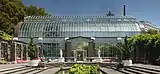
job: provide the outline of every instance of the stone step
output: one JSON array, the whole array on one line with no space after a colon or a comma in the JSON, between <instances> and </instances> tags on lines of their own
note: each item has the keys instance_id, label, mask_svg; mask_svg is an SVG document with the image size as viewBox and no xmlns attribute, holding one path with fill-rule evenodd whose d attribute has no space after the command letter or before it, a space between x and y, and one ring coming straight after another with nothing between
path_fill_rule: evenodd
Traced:
<instances>
[{"instance_id":1,"label":"stone step","mask_svg":"<svg viewBox=\"0 0 160 74\"><path fill-rule=\"evenodd\" d=\"M4 70L4 71L0 73L0 74L4 73L2 74L40 74L40 73L44 74L43 71L46 72L47 72L47 74L49 73L46 71L50 69L54 67L46 67L45 69L43 68L36 68L28 67L24 67L22 68L17 68L10 70L12 69ZM61 69L59 68L56 70L56 72ZM54 71L54 70L50 73L55 74L53 73ZM54 69L56 69L55 67Z\"/></svg>"},{"instance_id":2,"label":"stone step","mask_svg":"<svg viewBox=\"0 0 160 74\"><path fill-rule=\"evenodd\" d=\"M127 71L123 69L119 70L115 69L117 68L115 67L110 68L121 73L126 74L134 74L134 73Z\"/></svg>"},{"instance_id":3,"label":"stone step","mask_svg":"<svg viewBox=\"0 0 160 74\"><path fill-rule=\"evenodd\" d=\"M123 70L136 74L150 74L148 73L147 73L139 71L132 69L128 68Z\"/></svg>"},{"instance_id":4,"label":"stone step","mask_svg":"<svg viewBox=\"0 0 160 74\"><path fill-rule=\"evenodd\" d=\"M42 70L43 69L36 69L38 70L28 71L30 72L25 72L25 74L36 74Z\"/></svg>"},{"instance_id":5,"label":"stone step","mask_svg":"<svg viewBox=\"0 0 160 74\"><path fill-rule=\"evenodd\" d=\"M18 69L25 68L25 66L20 66L11 68L2 69L1 68L0 73L3 72L13 70Z\"/></svg>"},{"instance_id":6,"label":"stone step","mask_svg":"<svg viewBox=\"0 0 160 74\"><path fill-rule=\"evenodd\" d=\"M108 74L123 74L123 73L116 71L112 69L105 68L103 67L104 68L100 68L100 70Z\"/></svg>"},{"instance_id":7,"label":"stone step","mask_svg":"<svg viewBox=\"0 0 160 74\"><path fill-rule=\"evenodd\" d=\"M60 68L59 68L52 67L48 69L37 74L54 74L60 70Z\"/></svg>"},{"instance_id":8,"label":"stone step","mask_svg":"<svg viewBox=\"0 0 160 74\"><path fill-rule=\"evenodd\" d=\"M13 73L11 74L24 74L29 73L34 71L38 71L37 70L36 68L31 68L26 70L20 71Z\"/></svg>"},{"instance_id":9,"label":"stone step","mask_svg":"<svg viewBox=\"0 0 160 74\"><path fill-rule=\"evenodd\" d=\"M4 73L11 74L12 73L16 73L17 72L27 70L32 68L30 67L26 67L24 68L16 69L7 71L1 72Z\"/></svg>"},{"instance_id":10,"label":"stone step","mask_svg":"<svg viewBox=\"0 0 160 74\"><path fill-rule=\"evenodd\" d=\"M139 68L134 67L130 67L130 69L131 69L143 72L151 74L155 74L160 73L160 72L157 72L150 70Z\"/></svg>"},{"instance_id":11,"label":"stone step","mask_svg":"<svg viewBox=\"0 0 160 74\"><path fill-rule=\"evenodd\" d=\"M52 67L54 66L45 65L47 66L45 68L41 67L35 68L35 70L31 70L27 72L24 73L26 74L38 74L46 70L51 68Z\"/></svg>"},{"instance_id":12,"label":"stone step","mask_svg":"<svg viewBox=\"0 0 160 74\"><path fill-rule=\"evenodd\" d=\"M157 70L159 70L160 72L160 66L153 65L147 64L133 64L133 66L146 68Z\"/></svg>"},{"instance_id":13,"label":"stone step","mask_svg":"<svg viewBox=\"0 0 160 74\"><path fill-rule=\"evenodd\" d=\"M5 74L3 73L8 74L55 74L58 70L59 72L60 68L55 68L57 67L47 65L45 69L43 69L28 67L22 66L10 68L6 69L0 70L0 74ZM142 67L138 66L133 66L126 68L128 69L117 70L115 66L109 66L105 67L101 67L100 69L107 73L108 74L159 74L160 72L160 68L159 71L156 67L156 69L149 67L148 68L145 66L140 66ZM64 67L64 69L67 69L71 67L69 67Z\"/></svg>"},{"instance_id":14,"label":"stone step","mask_svg":"<svg viewBox=\"0 0 160 74\"><path fill-rule=\"evenodd\" d=\"M114 72L114 71L120 72L120 73L123 73L123 74L157 74L157 73L160 73L160 72L156 72L151 70L146 70L146 69L139 69L134 67L129 67L124 69L124 68L120 70L117 70L115 66L109 67L106 68L107 71L104 72L107 72L108 71L109 72L110 71ZM114 71L110 70L110 69L113 69ZM104 70L105 70L105 69ZM108 69L108 70L107 69ZM116 73L117 74L117 73Z\"/></svg>"},{"instance_id":15,"label":"stone step","mask_svg":"<svg viewBox=\"0 0 160 74\"><path fill-rule=\"evenodd\" d=\"M148 70L156 72L159 72L160 74L160 69L150 67L142 66L144 67L134 66L131 68L135 67L136 68Z\"/></svg>"}]
</instances>

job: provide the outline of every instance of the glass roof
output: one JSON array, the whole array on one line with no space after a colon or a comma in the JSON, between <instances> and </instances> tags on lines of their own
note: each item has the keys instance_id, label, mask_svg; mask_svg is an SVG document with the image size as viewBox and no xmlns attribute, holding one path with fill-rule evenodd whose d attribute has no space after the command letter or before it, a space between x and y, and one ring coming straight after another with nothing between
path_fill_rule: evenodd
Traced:
<instances>
[{"instance_id":1,"label":"glass roof","mask_svg":"<svg viewBox=\"0 0 160 74\"><path fill-rule=\"evenodd\" d=\"M35 22L36 21L40 21L45 22L43 21L50 22L55 22L53 21L58 22L56 21L63 22L89 22L87 21L97 22L102 21L100 22L105 21L135 21L136 19L137 18L126 16L27 16L29 17L25 17L24 20L25 21Z\"/></svg>"},{"instance_id":2,"label":"glass roof","mask_svg":"<svg viewBox=\"0 0 160 74\"><path fill-rule=\"evenodd\" d=\"M78 36L97 36L97 35L101 37L108 37L109 35L105 33L114 32L126 32L139 32L140 30L138 23L137 23L135 18L131 17L123 16L116 17L118 16L113 17L103 16L45 16L47 17L41 16L28 16L30 17L26 17L23 24L21 25L20 30L20 36L25 37L30 35L36 37L40 36L55 37ZM102 33L102 35L98 35L98 33ZM115 35L114 35L112 36L117 36Z\"/></svg>"}]
</instances>

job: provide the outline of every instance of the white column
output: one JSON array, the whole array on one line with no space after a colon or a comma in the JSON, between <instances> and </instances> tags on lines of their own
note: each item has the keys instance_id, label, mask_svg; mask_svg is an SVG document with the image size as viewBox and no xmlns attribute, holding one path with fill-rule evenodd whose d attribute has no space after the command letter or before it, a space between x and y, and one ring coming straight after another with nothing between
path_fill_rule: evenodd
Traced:
<instances>
[{"instance_id":1,"label":"white column","mask_svg":"<svg viewBox=\"0 0 160 74\"><path fill-rule=\"evenodd\" d=\"M98 51L98 56L100 59L100 48Z\"/></svg>"},{"instance_id":2,"label":"white column","mask_svg":"<svg viewBox=\"0 0 160 74\"><path fill-rule=\"evenodd\" d=\"M17 45L15 41L14 44L15 42L15 63L18 63L16 61L17 57L16 52Z\"/></svg>"},{"instance_id":3,"label":"white column","mask_svg":"<svg viewBox=\"0 0 160 74\"><path fill-rule=\"evenodd\" d=\"M43 39L44 38L40 37L39 36L38 41L41 41L41 49L40 52L41 50L40 57L44 57L43 54Z\"/></svg>"},{"instance_id":4,"label":"white column","mask_svg":"<svg viewBox=\"0 0 160 74\"><path fill-rule=\"evenodd\" d=\"M2 51L1 45L1 41L0 44L0 61L1 59L1 49Z\"/></svg>"},{"instance_id":5,"label":"white column","mask_svg":"<svg viewBox=\"0 0 160 74\"><path fill-rule=\"evenodd\" d=\"M23 49L23 44L21 44L21 60L23 60L23 51L24 47Z\"/></svg>"},{"instance_id":6,"label":"white column","mask_svg":"<svg viewBox=\"0 0 160 74\"><path fill-rule=\"evenodd\" d=\"M61 48L60 51L60 57L63 57L63 53Z\"/></svg>"},{"instance_id":7,"label":"white column","mask_svg":"<svg viewBox=\"0 0 160 74\"><path fill-rule=\"evenodd\" d=\"M8 44L7 47L8 45L7 51L8 57L7 55L7 59L9 62L11 58L10 54L12 53L10 53L11 45Z\"/></svg>"},{"instance_id":8,"label":"white column","mask_svg":"<svg viewBox=\"0 0 160 74\"><path fill-rule=\"evenodd\" d=\"M17 49L16 51L17 45L18 44L14 41L15 47L15 57L14 55L15 59L15 63L18 63L16 61L17 57L16 53ZM14 37L13 40L19 40L18 39L18 37Z\"/></svg>"},{"instance_id":9,"label":"white column","mask_svg":"<svg viewBox=\"0 0 160 74\"><path fill-rule=\"evenodd\" d=\"M37 46L38 50L37 48L37 56L39 59L39 46Z\"/></svg>"},{"instance_id":10,"label":"white column","mask_svg":"<svg viewBox=\"0 0 160 74\"><path fill-rule=\"evenodd\" d=\"M77 58L77 53L75 49L74 51L74 62L76 62Z\"/></svg>"},{"instance_id":11,"label":"white column","mask_svg":"<svg viewBox=\"0 0 160 74\"><path fill-rule=\"evenodd\" d=\"M29 49L28 51L28 45L26 45L26 60L30 60L28 58L28 53Z\"/></svg>"}]
</instances>

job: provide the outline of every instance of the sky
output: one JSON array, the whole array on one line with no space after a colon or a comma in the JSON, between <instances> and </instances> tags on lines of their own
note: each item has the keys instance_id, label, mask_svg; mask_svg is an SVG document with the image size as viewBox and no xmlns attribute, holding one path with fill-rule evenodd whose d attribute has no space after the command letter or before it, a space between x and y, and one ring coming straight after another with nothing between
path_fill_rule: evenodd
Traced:
<instances>
[{"instance_id":1,"label":"sky","mask_svg":"<svg viewBox=\"0 0 160 74\"><path fill-rule=\"evenodd\" d=\"M73 16L78 15L82 16L83 15L105 15L109 10L117 16L121 16L122 14L123 9L122 8L125 3L126 7L126 15L128 16L132 16L137 18L137 20L144 20L149 21L159 27L160 27L160 0L22 0L25 5L36 5L34 6L45 8L47 12L53 15L71 15Z\"/></svg>"}]
</instances>

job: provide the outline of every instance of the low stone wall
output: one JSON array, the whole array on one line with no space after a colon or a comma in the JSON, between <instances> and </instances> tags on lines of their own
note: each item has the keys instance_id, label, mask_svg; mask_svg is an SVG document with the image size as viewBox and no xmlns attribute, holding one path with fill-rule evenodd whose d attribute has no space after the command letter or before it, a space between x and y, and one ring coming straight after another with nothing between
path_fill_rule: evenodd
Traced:
<instances>
[{"instance_id":1,"label":"low stone wall","mask_svg":"<svg viewBox=\"0 0 160 74\"><path fill-rule=\"evenodd\" d=\"M64 67L71 67L75 64L82 64L91 65L95 64L93 65L98 64L99 64L100 67L104 67L112 65L116 65L118 63L116 62L106 62L98 63L94 62L96 63L88 62L84 63L82 62L76 63L78 62L71 62L73 63L69 62L71 63L65 62L63 63L47 63L47 65L49 65L57 67L63 66Z\"/></svg>"}]
</instances>

